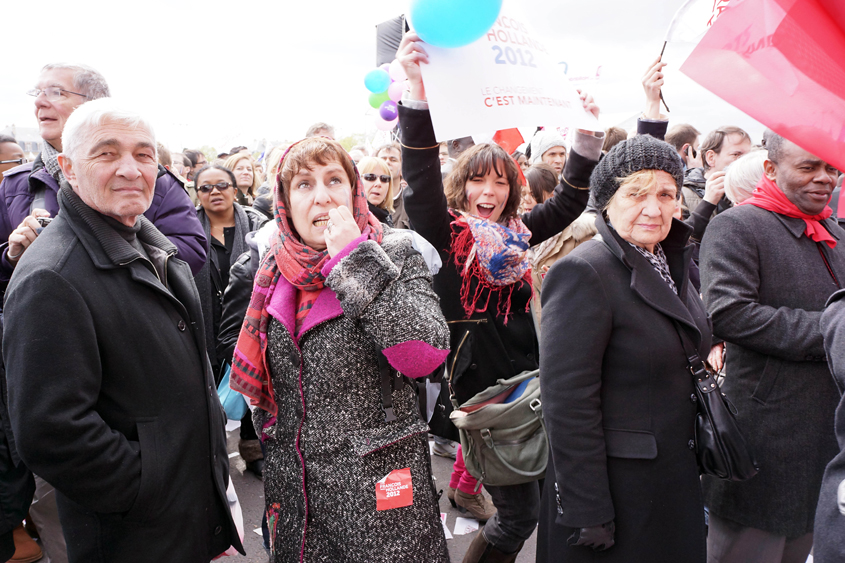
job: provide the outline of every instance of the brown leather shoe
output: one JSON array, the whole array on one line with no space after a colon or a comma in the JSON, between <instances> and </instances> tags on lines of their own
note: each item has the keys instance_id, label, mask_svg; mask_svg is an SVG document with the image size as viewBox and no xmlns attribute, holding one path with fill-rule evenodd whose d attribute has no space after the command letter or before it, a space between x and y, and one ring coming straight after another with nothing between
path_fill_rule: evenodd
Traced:
<instances>
[{"instance_id":1,"label":"brown leather shoe","mask_svg":"<svg viewBox=\"0 0 845 563\"><path fill-rule=\"evenodd\" d=\"M496 514L496 509L492 502L485 497L480 490L478 494L470 495L458 489L455 494L455 502L459 510L463 509L462 512L468 512L474 518L481 522L485 522Z\"/></svg>"},{"instance_id":2,"label":"brown leather shoe","mask_svg":"<svg viewBox=\"0 0 845 563\"><path fill-rule=\"evenodd\" d=\"M43 555L42 551L38 544L28 535L24 528L23 524L19 524L13 531L13 538L15 546L15 551L14 556L10 559L8 563L31 563L42 559Z\"/></svg>"},{"instance_id":3,"label":"brown leather shoe","mask_svg":"<svg viewBox=\"0 0 845 563\"><path fill-rule=\"evenodd\" d=\"M521 550L524 542L520 544L519 548L516 552L507 554L502 552L487 541L483 534L483 530L480 530L473 540L461 563L515 563L517 555Z\"/></svg>"}]
</instances>

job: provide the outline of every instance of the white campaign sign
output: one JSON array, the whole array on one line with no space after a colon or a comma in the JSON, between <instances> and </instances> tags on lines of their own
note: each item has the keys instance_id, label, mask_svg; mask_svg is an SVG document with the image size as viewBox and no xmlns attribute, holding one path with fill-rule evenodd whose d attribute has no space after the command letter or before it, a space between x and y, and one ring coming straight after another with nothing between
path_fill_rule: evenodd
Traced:
<instances>
[{"instance_id":1,"label":"white campaign sign","mask_svg":"<svg viewBox=\"0 0 845 563\"><path fill-rule=\"evenodd\" d=\"M543 42L520 15L516 0L505 0L499 17L489 32L479 40L465 47L448 49L425 45L430 63L420 65L437 141L443 141L484 132L520 127L533 128L537 126L554 127L564 126L601 131L598 121L584 111L577 92L564 73L563 67L552 58Z\"/></svg>"}]
</instances>

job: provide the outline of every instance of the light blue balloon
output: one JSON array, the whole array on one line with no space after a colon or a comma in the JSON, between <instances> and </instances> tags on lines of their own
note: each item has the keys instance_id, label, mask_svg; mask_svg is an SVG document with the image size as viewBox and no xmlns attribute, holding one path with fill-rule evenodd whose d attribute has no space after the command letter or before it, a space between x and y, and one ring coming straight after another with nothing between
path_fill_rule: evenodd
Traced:
<instances>
[{"instance_id":1,"label":"light blue balloon","mask_svg":"<svg viewBox=\"0 0 845 563\"><path fill-rule=\"evenodd\" d=\"M446 48L455 48L464 46L474 42L486 34L491 28L500 14L503 0L412 0L409 13L412 26L423 41L434 46Z\"/></svg>"},{"instance_id":2,"label":"light blue balloon","mask_svg":"<svg viewBox=\"0 0 845 563\"><path fill-rule=\"evenodd\" d=\"M365 77L364 82L367 89L373 93L381 93L387 90L391 82L389 74L385 70L377 69L369 72Z\"/></svg>"}]
</instances>

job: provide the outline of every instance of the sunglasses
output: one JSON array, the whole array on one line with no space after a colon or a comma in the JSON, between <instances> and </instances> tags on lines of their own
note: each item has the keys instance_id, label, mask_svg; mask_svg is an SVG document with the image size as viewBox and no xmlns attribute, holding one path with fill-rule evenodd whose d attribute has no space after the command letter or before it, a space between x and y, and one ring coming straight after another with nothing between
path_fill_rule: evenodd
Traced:
<instances>
[{"instance_id":1,"label":"sunglasses","mask_svg":"<svg viewBox=\"0 0 845 563\"><path fill-rule=\"evenodd\" d=\"M228 182L221 182L216 184L205 184L197 188L197 190L203 193L207 193L211 192L215 187L218 191L222 192L226 190L232 186L232 184Z\"/></svg>"},{"instance_id":2,"label":"sunglasses","mask_svg":"<svg viewBox=\"0 0 845 563\"><path fill-rule=\"evenodd\" d=\"M374 182L378 177L382 183L389 183L391 179L389 175L378 175L371 173L361 175L363 179L370 182Z\"/></svg>"}]
</instances>

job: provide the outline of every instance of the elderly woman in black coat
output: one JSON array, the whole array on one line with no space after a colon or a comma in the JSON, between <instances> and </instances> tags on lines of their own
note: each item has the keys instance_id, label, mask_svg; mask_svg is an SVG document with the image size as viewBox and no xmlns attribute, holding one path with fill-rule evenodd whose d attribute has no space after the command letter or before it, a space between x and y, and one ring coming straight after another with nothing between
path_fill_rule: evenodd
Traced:
<instances>
[{"instance_id":1,"label":"elderly woman in black coat","mask_svg":"<svg viewBox=\"0 0 845 563\"><path fill-rule=\"evenodd\" d=\"M705 526L697 460L692 448L696 408L693 381L678 331L684 331L705 358L710 350L711 328L700 298L688 279L691 247L687 245L691 228L672 217L683 181L683 166L672 146L648 136L638 136L616 145L592 172L591 190L601 216L597 218L598 237L582 245L552 267L544 281L540 358L543 404L551 451L541 511L537 553L539 562L617 561L622 562L703 562L705 558Z\"/></svg>"}]
</instances>

